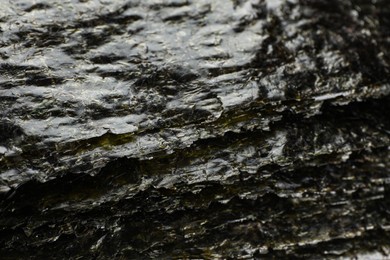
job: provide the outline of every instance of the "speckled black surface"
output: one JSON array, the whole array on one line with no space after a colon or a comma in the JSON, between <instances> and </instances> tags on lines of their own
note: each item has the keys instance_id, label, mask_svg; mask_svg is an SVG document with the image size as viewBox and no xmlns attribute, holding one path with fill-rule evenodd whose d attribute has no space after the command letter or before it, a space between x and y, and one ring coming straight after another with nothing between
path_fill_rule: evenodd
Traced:
<instances>
[{"instance_id":1,"label":"speckled black surface","mask_svg":"<svg viewBox=\"0 0 390 260\"><path fill-rule=\"evenodd\" d=\"M18 0L0 2L0 258L9 259L66 259L203 258L293 258L386 257L389 253L390 122L389 118L390 4L385 0L328 1L300 0L197 1L161 0L136 1L92 0L44 1Z\"/></svg>"}]
</instances>

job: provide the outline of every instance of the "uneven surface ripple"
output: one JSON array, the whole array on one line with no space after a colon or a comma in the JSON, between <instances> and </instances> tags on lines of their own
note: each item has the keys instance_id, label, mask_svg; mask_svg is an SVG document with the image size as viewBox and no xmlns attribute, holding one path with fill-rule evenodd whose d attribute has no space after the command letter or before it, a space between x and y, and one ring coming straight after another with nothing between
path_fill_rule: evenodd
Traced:
<instances>
[{"instance_id":1,"label":"uneven surface ripple","mask_svg":"<svg viewBox=\"0 0 390 260\"><path fill-rule=\"evenodd\" d=\"M259 258L263 259L302 258L385 257L390 254L390 119L390 3L386 0L171 0L125 1L103 0L16 0L0 2L0 255L6 259L50 258L62 259L207 258Z\"/></svg>"}]
</instances>

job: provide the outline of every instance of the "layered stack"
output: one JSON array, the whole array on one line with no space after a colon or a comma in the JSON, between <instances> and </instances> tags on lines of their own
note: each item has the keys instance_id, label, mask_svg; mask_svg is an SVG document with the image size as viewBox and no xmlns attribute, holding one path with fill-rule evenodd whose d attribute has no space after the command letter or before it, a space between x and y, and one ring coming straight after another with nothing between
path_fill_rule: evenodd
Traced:
<instances>
[{"instance_id":1,"label":"layered stack","mask_svg":"<svg viewBox=\"0 0 390 260\"><path fill-rule=\"evenodd\" d=\"M119 258L272 258L297 257L310 258L364 256L382 257L389 254L390 224L390 121L387 113L390 109L390 5L387 0L351 0L347 1L311 0L167 0L132 1L96 0L41 1L17 0L0 4L0 255L5 258L105 258L112 256Z\"/></svg>"}]
</instances>

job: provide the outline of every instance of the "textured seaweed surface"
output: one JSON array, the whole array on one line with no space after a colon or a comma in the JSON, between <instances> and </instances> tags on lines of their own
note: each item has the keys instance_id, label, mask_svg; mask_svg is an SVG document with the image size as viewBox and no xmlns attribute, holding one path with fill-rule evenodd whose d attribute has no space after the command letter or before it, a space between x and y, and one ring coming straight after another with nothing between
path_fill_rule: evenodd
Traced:
<instances>
[{"instance_id":1,"label":"textured seaweed surface","mask_svg":"<svg viewBox=\"0 0 390 260\"><path fill-rule=\"evenodd\" d=\"M145 258L302 258L306 259L360 257L384 258L390 254L390 119L390 3L386 0L171 0L125 1L103 0L14 0L0 3L0 258L68 259Z\"/></svg>"}]
</instances>

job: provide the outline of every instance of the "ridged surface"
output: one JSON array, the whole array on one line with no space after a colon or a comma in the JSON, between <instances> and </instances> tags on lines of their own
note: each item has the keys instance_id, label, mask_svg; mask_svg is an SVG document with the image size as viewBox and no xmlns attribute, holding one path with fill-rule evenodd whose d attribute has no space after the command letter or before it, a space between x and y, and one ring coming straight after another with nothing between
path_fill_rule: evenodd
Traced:
<instances>
[{"instance_id":1,"label":"ridged surface","mask_svg":"<svg viewBox=\"0 0 390 260\"><path fill-rule=\"evenodd\" d=\"M308 0L270 1L153 0L145 1L21 1L0 2L0 199L0 254L6 258L108 258L245 258L333 258L369 254L385 256L389 253L390 122L389 118L390 4L385 1L314 1Z\"/></svg>"}]
</instances>

